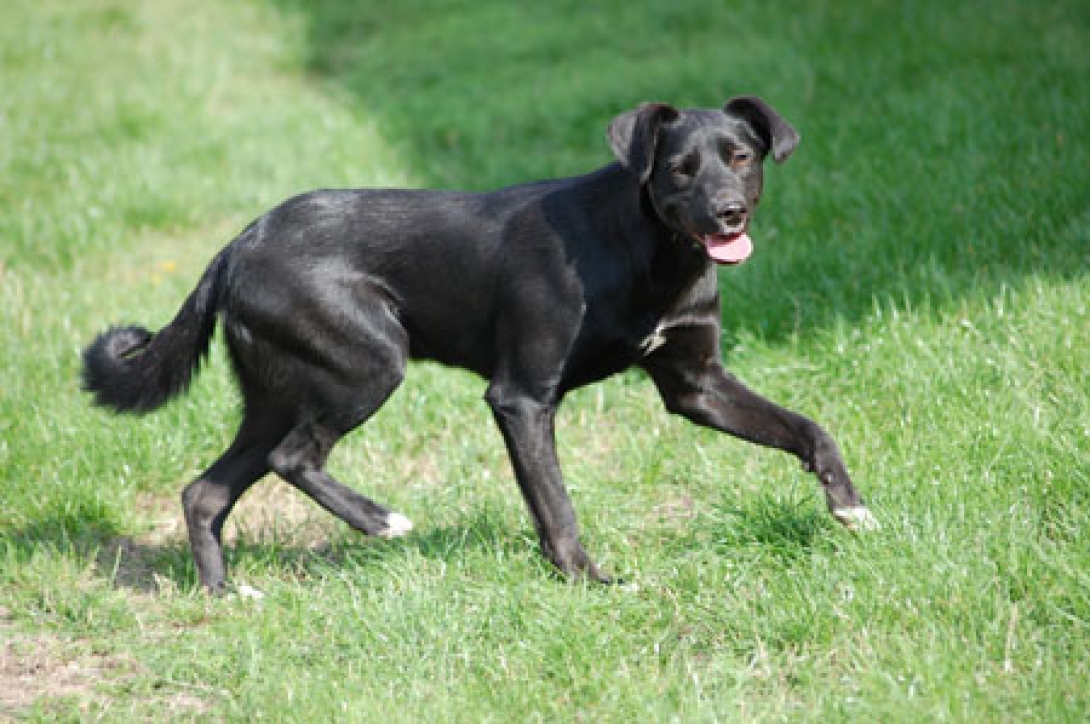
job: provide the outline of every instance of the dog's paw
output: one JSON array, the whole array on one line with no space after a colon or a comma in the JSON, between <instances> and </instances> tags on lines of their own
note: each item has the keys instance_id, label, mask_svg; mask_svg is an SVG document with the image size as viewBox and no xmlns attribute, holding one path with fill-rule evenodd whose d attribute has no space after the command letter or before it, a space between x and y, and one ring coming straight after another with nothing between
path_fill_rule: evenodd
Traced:
<instances>
[{"instance_id":1,"label":"dog's paw","mask_svg":"<svg viewBox=\"0 0 1090 724\"><path fill-rule=\"evenodd\" d=\"M405 535L413 529L413 524L408 518L401 514L396 512L390 512L387 516L385 528L377 533L378 536L387 539L397 538Z\"/></svg>"},{"instance_id":2,"label":"dog's paw","mask_svg":"<svg viewBox=\"0 0 1090 724\"><path fill-rule=\"evenodd\" d=\"M854 506L834 509L831 514L850 531L857 532L867 532L879 530L881 526L876 518L865 505Z\"/></svg>"},{"instance_id":3,"label":"dog's paw","mask_svg":"<svg viewBox=\"0 0 1090 724\"><path fill-rule=\"evenodd\" d=\"M223 581L216 585L205 587L204 590L207 594L215 598L228 601L242 600L259 601L265 599L265 594L260 590L245 584L237 584Z\"/></svg>"}]
</instances>

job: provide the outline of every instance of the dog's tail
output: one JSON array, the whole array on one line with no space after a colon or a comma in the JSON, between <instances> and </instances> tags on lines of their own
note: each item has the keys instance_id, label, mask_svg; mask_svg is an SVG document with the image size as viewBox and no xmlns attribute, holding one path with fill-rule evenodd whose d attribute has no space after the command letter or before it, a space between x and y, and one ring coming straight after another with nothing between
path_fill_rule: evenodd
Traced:
<instances>
[{"instance_id":1,"label":"dog's tail","mask_svg":"<svg viewBox=\"0 0 1090 724\"><path fill-rule=\"evenodd\" d=\"M156 333L137 326L115 327L98 336L83 352L82 380L84 389L93 394L95 404L120 412L145 413L155 409L186 389L207 354L215 326L227 256L226 250L214 259L171 323Z\"/></svg>"}]
</instances>

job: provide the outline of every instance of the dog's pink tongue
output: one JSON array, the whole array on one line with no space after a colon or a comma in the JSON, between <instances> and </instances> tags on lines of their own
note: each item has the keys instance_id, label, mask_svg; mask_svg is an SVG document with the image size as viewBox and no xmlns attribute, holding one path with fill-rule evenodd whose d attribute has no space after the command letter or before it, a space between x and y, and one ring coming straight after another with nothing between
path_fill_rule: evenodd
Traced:
<instances>
[{"instance_id":1,"label":"dog's pink tongue","mask_svg":"<svg viewBox=\"0 0 1090 724\"><path fill-rule=\"evenodd\" d=\"M746 260L751 254L753 250L753 245L749 236L744 233L732 235L722 234L713 234L702 237L702 241L710 258L721 264L738 264Z\"/></svg>"}]
</instances>

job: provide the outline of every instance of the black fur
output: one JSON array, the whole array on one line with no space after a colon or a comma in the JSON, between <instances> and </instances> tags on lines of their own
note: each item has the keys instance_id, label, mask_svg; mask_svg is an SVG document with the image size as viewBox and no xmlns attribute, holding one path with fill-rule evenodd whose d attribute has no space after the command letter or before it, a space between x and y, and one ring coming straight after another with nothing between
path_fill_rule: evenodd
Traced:
<instances>
[{"instance_id":1,"label":"black fur","mask_svg":"<svg viewBox=\"0 0 1090 724\"><path fill-rule=\"evenodd\" d=\"M169 399L186 390L207 354L215 326L221 275L225 266L222 253L212 264L171 323L154 335L148 330L138 326L115 327L98 336L84 352L82 377L84 389L93 393L95 404L120 412L145 413L160 407Z\"/></svg>"},{"instance_id":2,"label":"black fur","mask_svg":"<svg viewBox=\"0 0 1090 724\"><path fill-rule=\"evenodd\" d=\"M721 365L719 294L715 261L738 263L751 247L747 232L762 189L761 161L769 154L783 162L799 142L797 132L760 98L734 98L722 109L678 110L663 104L645 104L613 120L608 136L618 162L582 176L538 182L485 193L391 190L317 191L288 200L253 223L215 259L174 320L154 336L140 327L113 328L85 351L84 383L98 404L126 413L150 411L185 389L205 356L218 314L246 408L232 447L182 493L186 521L201 583L212 590L224 585L221 527L238 498L263 474L274 471L353 527L372 535L404 533L409 521L332 479L324 465L336 441L368 418L400 384L409 358L425 358L470 369L489 381L486 397L503 435L545 554L564 574L607 580L583 548L554 447L554 412L567 391L635 365L649 373L669 410L703 425L793 453L820 478L830 509L846 523L865 511L831 437L814 422L757 396Z\"/></svg>"}]
</instances>

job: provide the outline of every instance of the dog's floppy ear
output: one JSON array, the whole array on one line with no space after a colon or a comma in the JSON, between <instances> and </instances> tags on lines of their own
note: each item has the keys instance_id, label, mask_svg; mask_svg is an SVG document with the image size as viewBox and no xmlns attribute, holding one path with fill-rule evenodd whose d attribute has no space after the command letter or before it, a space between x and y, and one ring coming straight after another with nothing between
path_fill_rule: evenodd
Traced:
<instances>
[{"instance_id":1,"label":"dog's floppy ear","mask_svg":"<svg viewBox=\"0 0 1090 724\"><path fill-rule=\"evenodd\" d=\"M641 184L646 183L650 177L653 166L655 150L660 125L677 119L680 115L678 110L666 104L658 103L643 103L636 108L617 117L610 124L608 131L609 142L614 153L624 167L639 178Z\"/></svg>"},{"instance_id":2,"label":"dog's floppy ear","mask_svg":"<svg viewBox=\"0 0 1090 724\"><path fill-rule=\"evenodd\" d=\"M761 138L766 148L771 150L774 161L781 163L788 158L798 145L800 137L797 131L770 106L758 96L737 96L728 100L724 107L724 112L744 119Z\"/></svg>"}]
</instances>

